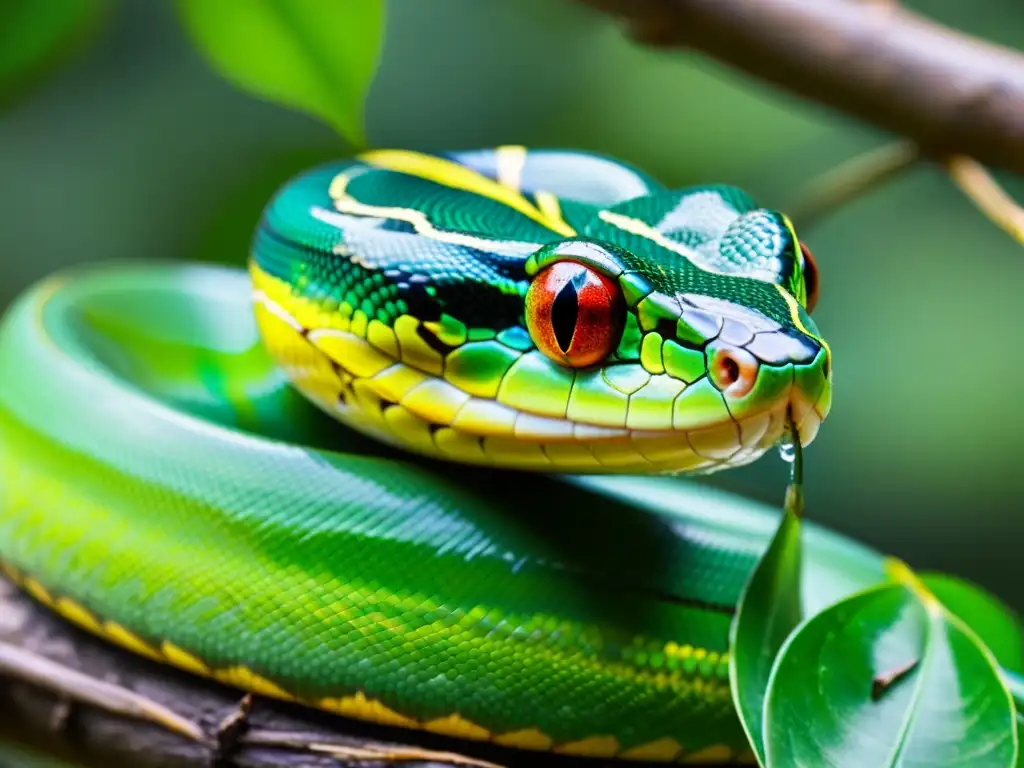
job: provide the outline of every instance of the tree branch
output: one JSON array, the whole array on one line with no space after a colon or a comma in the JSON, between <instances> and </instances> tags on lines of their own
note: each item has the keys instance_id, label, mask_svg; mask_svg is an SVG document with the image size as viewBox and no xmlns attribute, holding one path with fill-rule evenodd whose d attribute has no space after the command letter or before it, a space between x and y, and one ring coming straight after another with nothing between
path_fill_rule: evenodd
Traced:
<instances>
[{"instance_id":1,"label":"tree branch","mask_svg":"<svg viewBox=\"0 0 1024 768\"><path fill-rule=\"evenodd\" d=\"M700 51L748 74L912 140L931 156L968 155L986 164L1024 173L1024 54L964 34L932 22L893 3L810 0L580 0L592 6L628 19L637 38L652 45L685 47Z\"/></svg>"}]
</instances>

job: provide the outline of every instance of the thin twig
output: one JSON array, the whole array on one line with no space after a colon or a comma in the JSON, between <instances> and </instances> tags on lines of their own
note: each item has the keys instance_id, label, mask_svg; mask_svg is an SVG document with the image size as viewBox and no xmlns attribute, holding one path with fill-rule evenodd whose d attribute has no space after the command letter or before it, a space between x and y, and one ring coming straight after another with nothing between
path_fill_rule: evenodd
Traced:
<instances>
[{"instance_id":1,"label":"thin twig","mask_svg":"<svg viewBox=\"0 0 1024 768\"><path fill-rule=\"evenodd\" d=\"M210 741L200 725L162 705L123 687L94 678L44 657L0 640L0 676L12 677L56 692L64 703L72 701L85 703L111 713L149 722L181 735L192 741L206 743ZM451 752L403 746L369 745L356 746L331 742L322 734L304 734L293 731L280 731L257 729L248 732L239 726L248 724L248 715L251 708L251 697L247 696L239 707L220 727L218 735L230 730L221 746L226 758L243 746L255 746L283 748L313 755L323 755L351 762L400 763L411 762L434 762L469 768L503 768L499 764Z\"/></svg>"},{"instance_id":2,"label":"thin twig","mask_svg":"<svg viewBox=\"0 0 1024 768\"><path fill-rule=\"evenodd\" d=\"M336 758L352 761L395 763L436 761L467 768L504 768L499 764L454 753L421 749L413 747L380 748L360 747L344 747L328 744L309 744L307 748L311 752L329 755Z\"/></svg>"},{"instance_id":3,"label":"thin twig","mask_svg":"<svg viewBox=\"0 0 1024 768\"><path fill-rule=\"evenodd\" d=\"M66 699L90 704L109 712L154 723L194 741L204 741L203 729L196 723L149 699L120 686L96 679L46 658L5 642L0 642L0 676L12 677L53 691Z\"/></svg>"},{"instance_id":4,"label":"thin twig","mask_svg":"<svg viewBox=\"0 0 1024 768\"><path fill-rule=\"evenodd\" d=\"M918 667L920 663L920 659L913 659L876 676L872 681L871 698L874 702L880 700L884 694Z\"/></svg>"},{"instance_id":5,"label":"thin twig","mask_svg":"<svg viewBox=\"0 0 1024 768\"><path fill-rule=\"evenodd\" d=\"M913 166L920 158L919 148L911 141L897 141L874 148L854 157L831 169L807 184L800 196L785 209L798 228L805 228L816 221L823 215L864 194Z\"/></svg>"},{"instance_id":6,"label":"thin twig","mask_svg":"<svg viewBox=\"0 0 1024 768\"><path fill-rule=\"evenodd\" d=\"M354 761L390 762L394 763L416 761L442 763L469 768L503 768L500 764L451 752L399 746L391 747L381 745L362 746L326 741L322 735L290 731L280 731L264 729L254 729L239 737L239 745L281 748L311 752Z\"/></svg>"},{"instance_id":7,"label":"thin twig","mask_svg":"<svg viewBox=\"0 0 1024 768\"><path fill-rule=\"evenodd\" d=\"M241 739L250 727L250 716L254 702L254 698L251 692L245 694L235 709L221 721L216 730L216 760L223 762L228 760L236 752Z\"/></svg>"},{"instance_id":8,"label":"thin twig","mask_svg":"<svg viewBox=\"0 0 1024 768\"><path fill-rule=\"evenodd\" d=\"M965 156L956 156L949 159L946 164L951 178L985 216L1009 234L1019 243L1024 244L1024 208L1011 198L993 177L988 170L975 160Z\"/></svg>"}]
</instances>

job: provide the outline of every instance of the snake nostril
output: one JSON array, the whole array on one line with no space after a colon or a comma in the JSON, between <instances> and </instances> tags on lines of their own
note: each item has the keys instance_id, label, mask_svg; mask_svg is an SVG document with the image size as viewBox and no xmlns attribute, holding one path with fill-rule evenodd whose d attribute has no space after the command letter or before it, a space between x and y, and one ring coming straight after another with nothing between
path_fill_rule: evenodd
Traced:
<instances>
[{"instance_id":1,"label":"snake nostril","mask_svg":"<svg viewBox=\"0 0 1024 768\"><path fill-rule=\"evenodd\" d=\"M743 397L752 390L757 377L758 367L756 359L744 350L727 346L717 346L710 357L709 374L713 383L720 391L725 392L734 397Z\"/></svg>"},{"instance_id":2,"label":"snake nostril","mask_svg":"<svg viewBox=\"0 0 1024 768\"><path fill-rule=\"evenodd\" d=\"M730 386L739 380L741 374L739 365L736 360L729 356L723 356L720 364L721 370L718 374L722 384L726 387Z\"/></svg>"}]
</instances>

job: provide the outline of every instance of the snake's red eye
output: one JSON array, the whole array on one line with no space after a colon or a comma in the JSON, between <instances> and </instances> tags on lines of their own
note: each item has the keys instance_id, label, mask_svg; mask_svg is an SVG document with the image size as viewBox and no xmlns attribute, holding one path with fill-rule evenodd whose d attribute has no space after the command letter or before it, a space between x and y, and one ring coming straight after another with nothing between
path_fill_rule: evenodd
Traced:
<instances>
[{"instance_id":1,"label":"snake's red eye","mask_svg":"<svg viewBox=\"0 0 1024 768\"><path fill-rule=\"evenodd\" d=\"M601 361L614 349L621 335L625 310L622 294L614 281L592 269L574 261L559 261L546 268L535 277L526 294L525 310L526 322L531 337L539 349L555 362L576 368L589 366Z\"/></svg>"},{"instance_id":2,"label":"snake's red eye","mask_svg":"<svg viewBox=\"0 0 1024 768\"><path fill-rule=\"evenodd\" d=\"M800 246L804 259L803 269L806 292L806 311L810 314L813 310L818 300L819 286L819 275L817 266L813 256L809 249L804 243L800 242Z\"/></svg>"}]
</instances>

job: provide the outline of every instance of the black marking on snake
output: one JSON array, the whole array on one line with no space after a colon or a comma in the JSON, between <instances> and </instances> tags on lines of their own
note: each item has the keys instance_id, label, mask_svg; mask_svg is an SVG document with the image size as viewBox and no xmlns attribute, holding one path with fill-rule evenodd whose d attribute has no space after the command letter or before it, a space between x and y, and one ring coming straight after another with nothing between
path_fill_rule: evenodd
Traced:
<instances>
[{"instance_id":1,"label":"black marking on snake","mask_svg":"<svg viewBox=\"0 0 1024 768\"><path fill-rule=\"evenodd\" d=\"M398 297L405 301L409 315L423 321L439 321L442 312L441 308L435 297L428 293L429 279L423 275L413 274L405 280L397 283Z\"/></svg>"},{"instance_id":2,"label":"black marking on snake","mask_svg":"<svg viewBox=\"0 0 1024 768\"><path fill-rule=\"evenodd\" d=\"M691 340L683 338L678 335L678 327L677 320L668 318L660 318L655 326L655 330L663 339L672 340L680 346L691 349L695 351L703 351L708 342L706 341L699 344Z\"/></svg>"},{"instance_id":3,"label":"black marking on snake","mask_svg":"<svg viewBox=\"0 0 1024 768\"><path fill-rule=\"evenodd\" d=\"M425 423L432 438L441 429L450 427L449 424L427 421L415 414L414 415ZM377 398L382 417L388 409L395 407L402 407L401 403L384 398Z\"/></svg>"},{"instance_id":4,"label":"black marking on snake","mask_svg":"<svg viewBox=\"0 0 1024 768\"><path fill-rule=\"evenodd\" d=\"M457 348L457 346L450 345L444 342L431 330L421 323L417 327L417 333L425 343L440 354L444 358L451 352Z\"/></svg>"}]
</instances>

